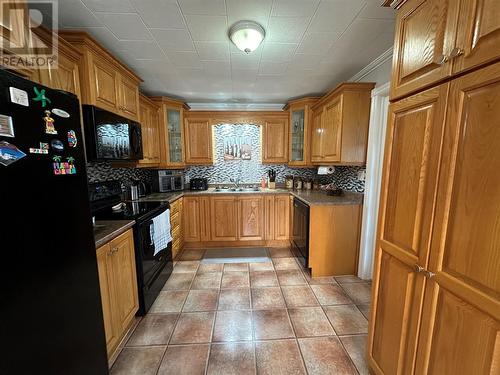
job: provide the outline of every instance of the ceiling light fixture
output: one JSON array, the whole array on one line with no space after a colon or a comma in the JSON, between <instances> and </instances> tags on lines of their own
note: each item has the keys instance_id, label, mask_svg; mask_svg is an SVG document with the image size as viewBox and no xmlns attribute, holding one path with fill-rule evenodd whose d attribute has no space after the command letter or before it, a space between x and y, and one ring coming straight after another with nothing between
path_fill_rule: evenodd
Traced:
<instances>
[{"instance_id":1,"label":"ceiling light fixture","mask_svg":"<svg viewBox=\"0 0 500 375\"><path fill-rule=\"evenodd\" d=\"M237 21L229 30L229 37L238 49L248 54L252 52L257 49L265 37L265 31L263 27L259 24L255 22L251 21Z\"/></svg>"}]
</instances>

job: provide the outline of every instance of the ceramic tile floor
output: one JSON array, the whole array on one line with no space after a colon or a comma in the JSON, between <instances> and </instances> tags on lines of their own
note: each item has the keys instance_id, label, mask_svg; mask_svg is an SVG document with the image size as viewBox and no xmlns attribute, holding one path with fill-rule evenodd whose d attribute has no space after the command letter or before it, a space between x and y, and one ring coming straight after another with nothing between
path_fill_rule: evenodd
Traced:
<instances>
[{"instance_id":1,"label":"ceramic tile floor","mask_svg":"<svg viewBox=\"0 0 500 375\"><path fill-rule=\"evenodd\" d=\"M204 250L185 250L176 264L173 273L147 316L140 321L127 339L111 370L111 375L200 374L222 375L227 374L369 374L364 358L370 298L371 284L352 276L317 278L313 279L299 267L288 249L270 249L271 263L200 264Z\"/></svg>"}]
</instances>

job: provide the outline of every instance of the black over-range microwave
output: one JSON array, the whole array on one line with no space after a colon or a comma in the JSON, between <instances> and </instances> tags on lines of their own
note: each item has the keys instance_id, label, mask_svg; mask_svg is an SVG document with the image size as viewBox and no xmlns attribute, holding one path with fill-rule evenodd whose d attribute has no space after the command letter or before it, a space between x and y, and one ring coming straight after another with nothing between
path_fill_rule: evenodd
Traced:
<instances>
[{"instance_id":1,"label":"black over-range microwave","mask_svg":"<svg viewBox=\"0 0 500 375\"><path fill-rule=\"evenodd\" d=\"M125 118L110 112L91 105L83 105L82 110L85 132L85 138L87 161L112 160L139 160L143 158L141 127L139 123Z\"/></svg>"}]
</instances>

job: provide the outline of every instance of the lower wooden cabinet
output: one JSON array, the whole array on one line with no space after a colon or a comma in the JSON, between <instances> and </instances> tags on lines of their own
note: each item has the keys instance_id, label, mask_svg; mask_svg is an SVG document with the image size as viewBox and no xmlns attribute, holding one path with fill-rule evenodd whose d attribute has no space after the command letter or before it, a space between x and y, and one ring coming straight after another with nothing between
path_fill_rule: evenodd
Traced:
<instances>
[{"instance_id":1,"label":"lower wooden cabinet","mask_svg":"<svg viewBox=\"0 0 500 375\"><path fill-rule=\"evenodd\" d=\"M260 240L264 240L264 201L262 195L255 195L249 196L245 195L245 196L238 197L238 239L241 241Z\"/></svg>"},{"instance_id":2,"label":"lower wooden cabinet","mask_svg":"<svg viewBox=\"0 0 500 375\"><path fill-rule=\"evenodd\" d=\"M210 202L211 241L236 241L238 238L238 231L239 221L236 196L232 195L224 196L211 197Z\"/></svg>"},{"instance_id":3,"label":"lower wooden cabinet","mask_svg":"<svg viewBox=\"0 0 500 375\"><path fill-rule=\"evenodd\" d=\"M182 197L175 201L170 204L170 211L171 231L173 240L172 243L172 256L174 260L175 258L182 248L184 243L183 222L183 202L184 198Z\"/></svg>"},{"instance_id":4,"label":"lower wooden cabinet","mask_svg":"<svg viewBox=\"0 0 500 375\"><path fill-rule=\"evenodd\" d=\"M189 243L204 243L239 242L243 243L254 241L257 245L263 241L281 241L285 242L289 240L290 200L288 194L281 195L261 194L250 195L244 194L226 194L228 195L194 196L184 196L184 242Z\"/></svg>"},{"instance_id":5,"label":"lower wooden cabinet","mask_svg":"<svg viewBox=\"0 0 500 375\"><path fill-rule=\"evenodd\" d=\"M112 355L129 328L138 309L138 294L134 246L132 229L117 237L117 238L97 249L97 259L102 306L108 357Z\"/></svg>"}]
</instances>

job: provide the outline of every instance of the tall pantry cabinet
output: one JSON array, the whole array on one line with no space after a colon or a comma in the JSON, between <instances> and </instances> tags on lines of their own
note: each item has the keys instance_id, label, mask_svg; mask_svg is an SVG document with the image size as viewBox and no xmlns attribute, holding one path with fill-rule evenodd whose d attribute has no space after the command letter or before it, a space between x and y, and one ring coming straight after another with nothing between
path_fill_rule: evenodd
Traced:
<instances>
[{"instance_id":1,"label":"tall pantry cabinet","mask_svg":"<svg viewBox=\"0 0 500 375\"><path fill-rule=\"evenodd\" d=\"M500 211L500 23L500 1L472 0L451 1L435 0L410 0L397 3L398 10L390 110L387 135L373 287L373 300L367 349L369 364L374 374L500 374ZM439 43L446 56L414 54L411 58L410 51L433 51ZM432 70L439 64L448 66L439 75ZM442 46L443 35L447 35L446 44Z\"/></svg>"}]
</instances>

